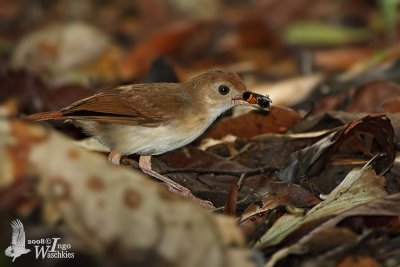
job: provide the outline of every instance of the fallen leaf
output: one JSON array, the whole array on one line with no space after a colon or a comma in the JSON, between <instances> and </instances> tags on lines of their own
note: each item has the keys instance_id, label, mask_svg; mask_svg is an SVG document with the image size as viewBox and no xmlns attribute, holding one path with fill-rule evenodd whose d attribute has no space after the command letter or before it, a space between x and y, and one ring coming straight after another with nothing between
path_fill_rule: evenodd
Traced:
<instances>
[{"instance_id":1,"label":"fallen leaf","mask_svg":"<svg viewBox=\"0 0 400 267\"><path fill-rule=\"evenodd\" d=\"M228 192L227 200L225 204L224 210L224 214L228 215L233 216L236 214L237 202L238 198L239 186L237 182L233 182Z\"/></svg>"},{"instance_id":2,"label":"fallen leaf","mask_svg":"<svg viewBox=\"0 0 400 267\"><path fill-rule=\"evenodd\" d=\"M394 131L390 121L385 115L372 115L350 123L341 129L325 137L314 144L298 152L297 156L287 168L281 172L281 177L287 181L298 181L301 179L305 180L310 177L318 176L331 157L336 153L341 150L344 155L352 155L356 152L369 157L380 153L384 155L378 161L374 163L374 167L378 174L382 174L389 170L393 163L395 158L394 137Z\"/></svg>"},{"instance_id":3,"label":"fallen leaf","mask_svg":"<svg viewBox=\"0 0 400 267\"><path fill-rule=\"evenodd\" d=\"M275 223L259 241L255 246L259 248L264 248L279 244L281 242L291 234L307 224L318 221L325 220L342 213L352 208L386 196L387 194L384 188L384 176L377 176L375 172L369 165L361 169L353 169L338 186L329 194L325 200L308 211L306 215L304 216L285 215L279 218Z\"/></svg>"},{"instance_id":4,"label":"fallen leaf","mask_svg":"<svg viewBox=\"0 0 400 267\"><path fill-rule=\"evenodd\" d=\"M313 57L315 65L331 71L345 70L350 67L355 63L368 57L373 53L372 49L367 47L361 46L357 46L353 47L345 47L330 49L318 50L313 52Z\"/></svg>"},{"instance_id":5,"label":"fallen leaf","mask_svg":"<svg viewBox=\"0 0 400 267\"><path fill-rule=\"evenodd\" d=\"M361 256L357 255L359 256L348 256L343 259L338 263L337 267L351 267L355 266L362 267L382 267L382 264L377 261L374 259L368 256Z\"/></svg>"},{"instance_id":6,"label":"fallen leaf","mask_svg":"<svg viewBox=\"0 0 400 267\"><path fill-rule=\"evenodd\" d=\"M400 207L398 204L400 200L400 192L392 195L387 196L381 199L374 200L365 204L355 207L329 220L321 225L320 227L331 227L336 225L341 222L345 219L354 216L362 216L366 217L375 216L379 217L382 216L391 216L395 217L400 216Z\"/></svg>"},{"instance_id":7,"label":"fallen leaf","mask_svg":"<svg viewBox=\"0 0 400 267\"><path fill-rule=\"evenodd\" d=\"M379 110L383 111L383 104L394 97L400 97L400 86L396 83L389 81L374 81L365 84L356 89L352 98L349 105L347 106L346 110L350 112L375 112Z\"/></svg>"},{"instance_id":8,"label":"fallen leaf","mask_svg":"<svg viewBox=\"0 0 400 267\"><path fill-rule=\"evenodd\" d=\"M266 267L271 267L276 266L279 261L292 254L296 255L309 254L318 254L326 251L327 250L336 248L344 245L349 246L353 245L357 243L357 235L353 232L345 228L325 228L318 232L318 235L309 234L305 236L299 241L293 245L281 249L272 255L272 256L265 266Z\"/></svg>"},{"instance_id":9,"label":"fallen leaf","mask_svg":"<svg viewBox=\"0 0 400 267\"><path fill-rule=\"evenodd\" d=\"M400 112L400 96L395 96L381 102L381 106L377 108L378 113L379 112L396 113Z\"/></svg>"},{"instance_id":10,"label":"fallen leaf","mask_svg":"<svg viewBox=\"0 0 400 267\"><path fill-rule=\"evenodd\" d=\"M317 131L323 130L330 129L347 124L353 121L361 119L371 114L366 113L352 113L341 111L331 111L327 112L322 112L304 119L292 128L292 132L299 133ZM390 120L394 129L396 142L399 142L400 138L400 113L390 113L386 115Z\"/></svg>"},{"instance_id":11,"label":"fallen leaf","mask_svg":"<svg viewBox=\"0 0 400 267\"><path fill-rule=\"evenodd\" d=\"M273 166L279 169L286 167L288 163L290 156L295 152L313 144L330 133L332 130L324 130L324 131L296 134L263 134L254 137L246 143L246 146L240 146L243 150L238 153L234 160L235 161L245 166L254 168L268 166ZM239 144L240 140L236 140Z\"/></svg>"},{"instance_id":12,"label":"fallen leaf","mask_svg":"<svg viewBox=\"0 0 400 267\"><path fill-rule=\"evenodd\" d=\"M188 20L170 24L161 28L153 33L133 48L123 59L121 67L121 73L125 79L130 79L144 76L145 72L150 66L151 62L161 55L170 55L183 49L188 39L191 39L200 29L204 28L205 24L198 21Z\"/></svg>"},{"instance_id":13,"label":"fallen leaf","mask_svg":"<svg viewBox=\"0 0 400 267\"><path fill-rule=\"evenodd\" d=\"M272 106L270 112L258 112L254 111L234 118L225 118L219 121L209 128L201 138L209 138L220 139L229 134L241 138L249 138L266 133L281 133L286 131L299 121L300 117L298 113L288 108L276 106Z\"/></svg>"}]
</instances>

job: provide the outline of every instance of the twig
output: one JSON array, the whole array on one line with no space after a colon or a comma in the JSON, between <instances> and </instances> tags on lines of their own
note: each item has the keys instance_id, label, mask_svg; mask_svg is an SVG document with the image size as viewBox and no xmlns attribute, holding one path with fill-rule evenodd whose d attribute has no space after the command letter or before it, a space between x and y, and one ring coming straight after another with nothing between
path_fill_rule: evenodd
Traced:
<instances>
[{"instance_id":1,"label":"twig","mask_svg":"<svg viewBox=\"0 0 400 267\"><path fill-rule=\"evenodd\" d=\"M275 173L280 170L276 167L272 167L268 166L269 167L264 167L260 168L252 169L245 171L220 170L214 170L199 168L181 168L166 170L159 173L161 174L182 173L191 173L204 174L225 175L229 175L238 177L242 177L243 174L245 179L245 177L247 177L262 174L271 174Z\"/></svg>"},{"instance_id":2,"label":"twig","mask_svg":"<svg viewBox=\"0 0 400 267\"><path fill-rule=\"evenodd\" d=\"M242 205L247 207L248 205L252 203L256 203L258 201L262 201L262 195L256 192L253 192L253 193L243 198L237 202L237 206L238 206ZM220 212L224 210L225 206L221 206L216 208L215 208L211 211L216 212Z\"/></svg>"},{"instance_id":3,"label":"twig","mask_svg":"<svg viewBox=\"0 0 400 267\"><path fill-rule=\"evenodd\" d=\"M210 174L219 175L229 175L239 177L245 176L242 179L242 180L247 177L262 174L272 174L277 172L280 170L277 168L268 166L266 167L251 169L244 171L221 170L215 170L199 168L179 168L166 170L158 172L161 174L184 173ZM134 160L124 157L121 159L121 164L125 165L129 165L135 168L139 169L138 163Z\"/></svg>"},{"instance_id":4,"label":"twig","mask_svg":"<svg viewBox=\"0 0 400 267\"><path fill-rule=\"evenodd\" d=\"M232 160L233 160L240 156L244 153L250 150L250 148L254 145L251 143L246 144L244 147L241 148L237 154L232 156L227 159Z\"/></svg>"}]
</instances>

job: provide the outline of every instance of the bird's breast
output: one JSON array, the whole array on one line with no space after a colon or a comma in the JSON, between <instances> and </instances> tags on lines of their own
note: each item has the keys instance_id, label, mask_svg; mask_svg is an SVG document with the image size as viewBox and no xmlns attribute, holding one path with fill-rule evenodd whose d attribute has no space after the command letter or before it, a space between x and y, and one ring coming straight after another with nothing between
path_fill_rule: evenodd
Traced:
<instances>
[{"instance_id":1,"label":"bird's breast","mask_svg":"<svg viewBox=\"0 0 400 267\"><path fill-rule=\"evenodd\" d=\"M119 134L113 136L114 147L112 148L124 154L132 154L134 153L142 155L158 155L178 148L188 144L193 141L205 131L215 119L215 117L205 116L196 116L196 118L175 120L160 125L156 127L149 127L126 125L117 125L115 131Z\"/></svg>"}]
</instances>

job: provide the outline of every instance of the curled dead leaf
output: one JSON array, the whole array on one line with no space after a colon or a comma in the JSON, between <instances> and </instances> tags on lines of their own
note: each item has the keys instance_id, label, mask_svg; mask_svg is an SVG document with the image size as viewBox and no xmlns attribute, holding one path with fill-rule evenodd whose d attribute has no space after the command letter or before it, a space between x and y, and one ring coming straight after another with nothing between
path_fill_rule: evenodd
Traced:
<instances>
[{"instance_id":1,"label":"curled dead leaf","mask_svg":"<svg viewBox=\"0 0 400 267\"><path fill-rule=\"evenodd\" d=\"M292 181L301 181L304 183L310 177L318 176L335 154L342 156L345 155L360 159L364 159L364 163L376 154L383 155L373 162L373 167L378 174L382 174L389 170L393 163L395 158L394 135L394 130L390 120L386 115L371 115L352 122L323 138L314 144L304 149L297 152L296 156L288 166L281 172L281 179Z\"/></svg>"}]
</instances>

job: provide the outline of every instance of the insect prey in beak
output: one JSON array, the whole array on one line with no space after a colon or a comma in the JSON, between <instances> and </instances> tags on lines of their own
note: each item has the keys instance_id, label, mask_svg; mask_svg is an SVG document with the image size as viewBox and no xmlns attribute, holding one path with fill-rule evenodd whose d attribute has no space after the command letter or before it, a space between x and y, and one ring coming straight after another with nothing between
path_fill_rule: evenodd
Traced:
<instances>
[{"instance_id":1,"label":"insect prey in beak","mask_svg":"<svg viewBox=\"0 0 400 267\"><path fill-rule=\"evenodd\" d=\"M261 108L266 109L270 108L270 103L271 105L272 101L267 94L266 96L260 94L254 93L247 91L243 93L243 99L250 104L256 104Z\"/></svg>"}]
</instances>

